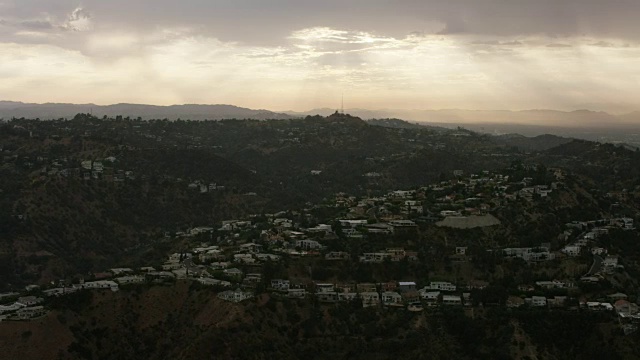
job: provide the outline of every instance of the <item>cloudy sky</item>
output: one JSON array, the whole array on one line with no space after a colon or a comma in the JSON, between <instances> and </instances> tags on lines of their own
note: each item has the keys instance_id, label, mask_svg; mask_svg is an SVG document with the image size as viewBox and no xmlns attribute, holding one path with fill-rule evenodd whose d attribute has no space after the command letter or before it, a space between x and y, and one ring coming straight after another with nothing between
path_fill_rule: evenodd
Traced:
<instances>
[{"instance_id":1,"label":"cloudy sky","mask_svg":"<svg viewBox=\"0 0 640 360\"><path fill-rule=\"evenodd\" d=\"M640 0L133 0L0 0L0 99L30 102L64 102L105 104L123 102L159 104L222 103L275 110L306 110L318 107L338 108L342 92L347 107L425 109L455 108L478 109L518 109L547 108L569 110L584 108L620 112L640 109L638 93L640 77Z\"/></svg>"}]
</instances>

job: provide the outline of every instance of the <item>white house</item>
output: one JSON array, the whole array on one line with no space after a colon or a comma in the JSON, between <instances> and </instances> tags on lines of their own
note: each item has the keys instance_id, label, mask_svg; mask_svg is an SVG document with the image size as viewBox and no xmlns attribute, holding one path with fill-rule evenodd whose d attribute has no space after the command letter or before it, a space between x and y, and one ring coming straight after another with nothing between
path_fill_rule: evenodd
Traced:
<instances>
[{"instance_id":1,"label":"white house","mask_svg":"<svg viewBox=\"0 0 640 360\"><path fill-rule=\"evenodd\" d=\"M43 315L47 312L46 311L43 306L32 306L34 307L29 307L23 308L17 311L16 314L19 319L30 319L39 316Z\"/></svg>"},{"instance_id":2,"label":"white house","mask_svg":"<svg viewBox=\"0 0 640 360\"><path fill-rule=\"evenodd\" d=\"M91 282L86 282L79 284L74 284L73 286L78 289L109 289L115 292L119 290L118 284L116 282L112 281L95 281Z\"/></svg>"},{"instance_id":3,"label":"white house","mask_svg":"<svg viewBox=\"0 0 640 360\"><path fill-rule=\"evenodd\" d=\"M380 296L378 292L364 292L359 294L362 300L363 307L376 306L379 304L380 300Z\"/></svg>"},{"instance_id":4,"label":"white house","mask_svg":"<svg viewBox=\"0 0 640 360\"><path fill-rule=\"evenodd\" d=\"M579 256L581 251L582 247L578 245L566 245L562 250L562 252L569 256L574 257L575 257Z\"/></svg>"},{"instance_id":5,"label":"white house","mask_svg":"<svg viewBox=\"0 0 640 360\"><path fill-rule=\"evenodd\" d=\"M457 287L457 286L449 282L430 282L430 284L426 287L423 289L435 290L451 292L456 291Z\"/></svg>"},{"instance_id":6,"label":"white house","mask_svg":"<svg viewBox=\"0 0 640 360\"><path fill-rule=\"evenodd\" d=\"M363 226L367 225L368 221L366 220L339 220L340 223L342 227L347 228L355 228L359 226Z\"/></svg>"},{"instance_id":7,"label":"white house","mask_svg":"<svg viewBox=\"0 0 640 360\"><path fill-rule=\"evenodd\" d=\"M230 287L232 284L230 282L226 281L209 278L199 278L195 280L204 285L210 286L219 285L217 286Z\"/></svg>"},{"instance_id":8,"label":"white house","mask_svg":"<svg viewBox=\"0 0 640 360\"><path fill-rule=\"evenodd\" d=\"M383 305L388 305L392 306L397 305L402 305L403 302L402 297L399 293L395 292L387 291L388 292L383 292L381 297Z\"/></svg>"},{"instance_id":9,"label":"white house","mask_svg":"<svg viewBox=\"0 0 640 360\"><path fill-rule=\"evenodd\" d=\"M380 252L378 253L365 253L359 257L359 261L361 262L370 263L379 263L384 262L385 259L390 259L392 255L386 252Z\"/></svg>"},{"instance_id":10,"label":"white house","mask_svg":"<svg viewBox=\"0 0 640 360\"><path fill-rule=\"evenodd\" d=\"M27 296L25 297L21 297L17 300L16 304L25 307L33 306L43 302L45 300L44 299L36 297L37 296Z\"/></svg>"},{"instance_id":11,"label":"white house","mask_svg":"<svg viewBox=\"0 0 640 360\"><path fill-rule=\"evenodd\" d=\"M420 289L419 293L422 299L426 300L429 303L433 304L437 303L440 297L440 292L438 291L424 291L424 289Z\"/></svg>"},{"instance_id":12,"label":"white house","mask_svg":"<svg viewBox=\"0 0 640 360\"><path fill-rule=\"evenodd\" d=\"M334 284L320 283L316 284L315 285L316 292L317 294L322 293L326 293L335 292L335 288Z\"/></svg>"},{"instance_id":13,"label":"white house","mask_svg":"<svg viewBox=\"0 0 640 360\"><path fill-rule=\"evenodd\" d=\"M358 295L357 293L353 292L339 292L338 294L337 292L337 297L338 301L343 302L348 302L354 300Z\"/></svg>"},{"instance_id":14,"label":"white house","mask_svg":"<svg viewBox=\"0 0 640 360\"><path fill-rule=\"evenodd\" d=\"M458 295L443 295L442 299L442 303L445 305L462 305L462 301L460 296Z\"/></svg>"},{"instance_id":15,"label":"white house","mask_svg":"<svg viewBox=\"0 0 640 360\"><path fill-rule=\"evenodd\" d=\"M293 289L289 288L287 297L291 299L304 299L306 296L306 290L304 289Z\"/></svg>"},{"instance_id":16,"label":"white house","mask_svg":"<svg viewBox=\"0 0 640 360\"><path fill-rule=\"evenodd\" d=\"M254 296L249 292L244 292L239 289L235 289L237 290L230 290L222 292L218 294L218 298L222 299L222 300L234 302L237 303L251 298Z\"/></svg>"},{"instance_id":17,"label":"white house","mask_svg":"<svg viewBox=\"0 0 640 360\"><path fill-rule=\"evenodd\" d=\"M256 261L253 256L252 254L234 254L234 260L235 262L244 263L248 264L253 263Z\"/></svg>"},{"instance_id":18,"label":"white house","mask_svg":"<svg viewBox=\"0 0 640 360\"><path fill-rule=\"evenodd\" d=\"M132 275L134 276L126 276L115 278L114 281L122 285L126 284L143 283L146 279L142 276Z\"/></svg>"},{"instance_id":19,"label":"white house","mask_svg":"<svg viewBox=\"0 0 640 360\"><path fill-rule=\"evenodd\" d=\"M529 300L531 306L536 307L543 307L547 305L547 300L545 297L539 296L533 296L530 298L528 298L524 301Z\"/></svg>"},{"instance_id":20,"label":"white house","mask_svg":"<svg viewBox=\"0 0 640 360\"><path fill-rule=\"evenodd\" d=\"M14 304L6 305L0 305L0 314L6 313L9 312L13 312L23 308L23 306L16 303L12 303Z\"/></svg>"},{"instance_id":21,"label":"white house","mask_svg":"<svg viewBox=\"0 0 640 360\"><path fill-rule=\"evenodd\" d=\"M410 220L393 220L389 222L390 225L394 227L417 227L416 223Z\"/></svg>"},{"instance_id":22,"label":"white house","mask_svg":"<svg viewBox=\"0 0 640 360\"><path fill-rule=\"evenodd\" d=\"M305 250L314 250L321 249L322 245L318 242L314 240L299 240L297 241L296 242L296 247Z\"/></svg>"},{"instance_id":23,"label":"white house","mask_svg":"<svg viewBox=\"0 0 640 360\"><path fill-rule=\"evenodd\" d=\"M290 286L290 281L288 280L278 279L275 279L271 280L271 286L274 290L287 291L289 290Z\"/></svg>"}]
</instances>

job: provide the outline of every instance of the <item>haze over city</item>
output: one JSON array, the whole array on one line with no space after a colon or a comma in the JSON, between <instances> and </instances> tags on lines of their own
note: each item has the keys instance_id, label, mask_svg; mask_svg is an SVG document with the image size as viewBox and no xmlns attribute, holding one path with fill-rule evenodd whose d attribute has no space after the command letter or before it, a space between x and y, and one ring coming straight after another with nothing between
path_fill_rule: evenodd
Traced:
<instances>
[{"instance_id":1,"label":"haze over city","mask_svg":"<svg viewBox=\"0 0 640 360\"><path fill-rule=\"evenodd\" d=\"M186 1L148 0L134 1L98 1L0 0L0 99L27 102L58 102L107 104L123 102L162 105L190 103L229 104L258 109L306 111L313 108L339 106L342 92L349 107L375 109L551 109L564 110L587 109L620 114L640 109L635 92L640 79L637 62L640 55L638 21L640 2L627 0L498 1L385 0L323 1L289 0Z\"/></svg>"}]
</instances>

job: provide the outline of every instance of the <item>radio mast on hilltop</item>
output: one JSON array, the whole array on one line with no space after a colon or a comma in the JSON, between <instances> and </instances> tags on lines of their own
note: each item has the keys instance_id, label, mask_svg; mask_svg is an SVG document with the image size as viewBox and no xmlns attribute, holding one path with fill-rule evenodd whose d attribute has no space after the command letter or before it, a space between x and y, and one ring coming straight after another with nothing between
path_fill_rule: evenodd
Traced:
<instances>
[{"instance_id":1,"label":"radio mast on hilltop","mask_svg":"<svg viewBox=\"0 0 640 360\"><path fill-rule=\"evenodd\" d=\"M344 116L344 93L342 93L341 106L341 112Z\"/></svg>"}]
</instances>

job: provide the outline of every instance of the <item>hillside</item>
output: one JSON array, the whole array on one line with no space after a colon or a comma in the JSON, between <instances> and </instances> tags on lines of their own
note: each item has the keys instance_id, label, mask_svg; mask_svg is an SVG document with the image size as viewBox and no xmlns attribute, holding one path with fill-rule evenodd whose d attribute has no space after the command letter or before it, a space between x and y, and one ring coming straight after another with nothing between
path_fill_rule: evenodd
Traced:
<instances>
[{"instance_id":1,"label":"hillside","mask_svg":"<svg viewBox=\"0 0 640 360\"><path fill-rule=\"evenodd\" d=\"M553 359L603 358L631 359L640 355L632 345L636 338L613 338L609 332L606 317L586 314L569 317L565 315L525 311L510 314L490 309L470 318L455 309L446 309L426 315L400 311L363 308L350 304L319 306L307 301L276 300L267 296L241 304L226 303L216 298L210 290L180 282L174 285L149 288L133 287L114 293L107 291L86 292L61 299L54 311L40 319L22 323L0 322L0 350L7 358L34 359L202 359L269 359L273 358L290 359L312 358L321 359L385 359L391 356L409 359L439 359L489 359L517 357L526 344L531 350L531 355ZM555 339L552 346L548 339ZM515 320L507 321L511 315Z\"/></svg>"},{"instance_id":2,"label":"hillside","mask_svg":"<svg viewBox=\"0 0 640 360\"><path fill-rule=\"evenodd\" d=\"M17 291L1 296L0 350L12 357L52 359L346 358L351 359L423 358L492 359L525 358L571 359L602 358L637 359L635 324L589 303L618 304L612 297L637 302L640 255L637 230L640 154L619 146L545 136L531 139L515 135L499 138L458 128L403 127L401 122L374 125L353 116L335 113L330 116L275 120L172 121L105 118L80 113L66 121L13 120L0 126L0 292ZM29 320L22 316L22 302L37 303L39 296L48 315ZM236 295L249 298L239 304L217 298L222 289L242 289ZM588 243L583 250L569 253L579 243ZM604 266L604 258L621 264ZM595 280L582 278L593 270ZM317 291L328 284L334 291ZM106 286L121 291L96 290Z\"/></svg>"},{"instance_id":3,"label":"hillside","mask_svg":"<svg viewBox=\"0 0 640 360\"><path fill-rule=\"evenodd\" d=\"M547 136L529 139L516 136L498 139L460 129L446 130L425 127L403 128L376 126L349 115L336 114L326 117L268 121L151 121L105 119L81 114L68 121L40 121L18 120L3 126L0 138L4 156L1 168L2 212L2 264L2 285L49 281L67 273L94 271L126 263L140 263L141 258L157 259L174 246L163 242L164 235L245 215L276 212L318 202L340 192L358 195L379 193L390 189L409 188L451 179L455 170L468 174L504 168L527 157L552 166L569 167L600 181L606 188L615 189L622 179L628 189L636 185L635 167L623 173L625 178L609 176L638 160L636 154L623 149L586 142L565 143L566 139ZM101 171L83 170L81 163L92 160L100 162ZM557 143L561 145L539 153L534 150L547 148ZM517 145L535 153L525 156Z\"/></svg>"}]
</instances>

